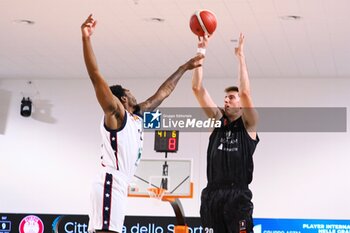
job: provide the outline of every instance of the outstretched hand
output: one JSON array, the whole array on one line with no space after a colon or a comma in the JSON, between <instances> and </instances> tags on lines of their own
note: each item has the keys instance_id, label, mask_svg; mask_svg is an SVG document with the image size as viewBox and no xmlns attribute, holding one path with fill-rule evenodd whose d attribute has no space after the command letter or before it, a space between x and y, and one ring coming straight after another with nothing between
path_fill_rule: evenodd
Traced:
<instances>
[{"instance_id":1,"label":"outstretched hand","mask_svg":"<svg viewBox=\"0 0 350 233\"><path fill-rule=\"evenodd\" d=\"M95 29L95 27L97 23L97 22L92 16L92 14L90 14L83 24L81 26L82 36L85 37L90 37L93 33Z\"/></svg>"},{"instance_id":2,"label":"outstretched hand","mask_svg":"<svg viewBox=\"0 0 350 233\"><path fill-rule=\"evenodd\" d=\"M199 62L204 58L204 55L202 54L200 54L192 58L184 64L184 66L186 69L187 70L191 70L198 67L202 66L203 65Z\"/></svg>"},{"instance_id":3,"label":"outstretched hand","mask_svg":"<svg viewBox=\"0 0 350 233\"><path fill-rule=\"evenodd\" d=\"M238 45L235 49L235 55L238 57L243 57L244 55L243 46L244 48L244 36L241 32L240 34L238 44Z\"/></svg>"}]
</instances>

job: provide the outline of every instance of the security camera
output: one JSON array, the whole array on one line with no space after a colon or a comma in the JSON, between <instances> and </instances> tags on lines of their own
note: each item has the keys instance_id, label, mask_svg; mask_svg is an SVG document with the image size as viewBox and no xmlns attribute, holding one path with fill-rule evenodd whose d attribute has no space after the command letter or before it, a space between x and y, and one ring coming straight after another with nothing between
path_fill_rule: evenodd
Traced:
<instances>
[{"instance_id":1,"label":"security camera","mask_svg":"<svg viewBox=\"0 0 350 233\"><path fill-rule=\"evenodd\" d=\"M25 117L29 117L31 115L32 109L32 102L30 98L28 96L26 99L24 96L21 102L21 106L20 111L21 116Z\"/></svg>"}]
</instances>

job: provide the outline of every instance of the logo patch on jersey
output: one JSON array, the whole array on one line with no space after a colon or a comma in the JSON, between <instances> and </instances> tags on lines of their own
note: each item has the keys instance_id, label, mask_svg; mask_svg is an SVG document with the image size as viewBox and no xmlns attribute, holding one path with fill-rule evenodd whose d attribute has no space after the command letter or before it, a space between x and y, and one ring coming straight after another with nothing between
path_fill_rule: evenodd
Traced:
<instances>
[{"instance_id":1,"label":"logo patch on jersey","mask_svg":"<svg viewBox=\"0 0 350 233\"><path fill-rule=\"evenodd\" d=\"M44 231L44 225L41 219L38 217L34 215L29 215L22 219L22 220L19 225L19 232L22 233L43 233Z\"/></svg>"},{"instance_id":2,"label":"logo patch on jersey","mask_svg":"<svg viewBox=\"0 0 350 233\"><path fill-rule=\"evenodd\" d=\"M226 131L222 136L220 139L220 144L217 149L219 150L232 152L233 151L238 151L238 140L231 131Z\"/></svg>"},{"instance_id":3,"label":"logo patch on jersey","mask_svg":"<svg viewBox=\"0 0 350 233\"><path fill-rule=\"evenodd\" d=\"M245 229L246 231L246 221L245 220L241 220L240 222L239 220L239 227L240 233L246 233Z\"/></svg>"},{"instance_id":4,"label":"logo patch on jersey","mask_svg":"<svg viewBox=\"0 0 350 233\"><path fill-rule=\"evenodd\" d=\"M158 112L160 111L158 110L155 112L144 112L143 119L143 127L146 129L157 129L161 127L161 117L162 113Z\"/></svg>"}]
</instances>

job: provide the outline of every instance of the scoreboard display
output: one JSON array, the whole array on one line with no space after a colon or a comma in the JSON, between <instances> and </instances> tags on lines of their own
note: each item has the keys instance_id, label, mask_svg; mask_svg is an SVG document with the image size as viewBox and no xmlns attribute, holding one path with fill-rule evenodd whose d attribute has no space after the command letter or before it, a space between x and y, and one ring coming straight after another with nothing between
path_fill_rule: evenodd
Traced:
<instances>
[{"instance_id":1,"label":"scoreboard display","mask_svg":"<svg viewBox=\"0 0 350 233\"><path fill-rule=\"evenodd\" d=\"M175 130L157 130L155 131L154 150L157 152L177 152L178 148L179 136L179 131Z\"/></svg>"}]
</instances>

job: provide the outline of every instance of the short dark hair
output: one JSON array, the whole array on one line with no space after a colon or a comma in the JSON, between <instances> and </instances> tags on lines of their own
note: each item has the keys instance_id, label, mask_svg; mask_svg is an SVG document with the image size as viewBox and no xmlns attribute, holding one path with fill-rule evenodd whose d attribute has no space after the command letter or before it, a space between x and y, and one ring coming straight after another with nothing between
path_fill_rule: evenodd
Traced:
<instances>
[{"instance_id":1,"label":"short dark hair","mask_svg":"<svg viewBox=\"0 0 350 233\"><path fill-rule=\"evenodd\" d=\"M237 86L232 86L225 88L225 90L226 94L228 92L234 91L235 92L239 92L239 90Z\"/></svg>"},{"instance_id":2,"label":"short dark hair","mask_svg":"<svg viewBox=\"0 0 350 233\"><path fill-rule=\"evenodd\" d=\"M114 96L116 96L121 102L121 97L125 96L125 89L120 85L112 85L114 86L110 86L110 89Z\"/></svg>"}]
</instances>

